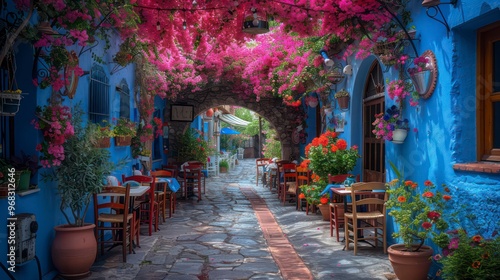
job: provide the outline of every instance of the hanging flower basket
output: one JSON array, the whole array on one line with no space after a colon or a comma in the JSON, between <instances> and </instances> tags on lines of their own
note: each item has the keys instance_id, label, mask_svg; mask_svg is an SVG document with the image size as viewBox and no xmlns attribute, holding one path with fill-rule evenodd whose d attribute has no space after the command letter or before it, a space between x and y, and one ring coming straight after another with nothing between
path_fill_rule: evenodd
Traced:
<instances>
[{"instance_id":1,"label":"hanging flower basket","mask_svg":"<svg viewBox=\"0 0 500 280\"><path fill-rule=\"evenodd\" d=\"M131 136L115 136L115 145L118 146L130 146L131 144Z\"/></svg>"},{"instance_id":2,"label":"hanging flower basket","mask_svg":"<svg viewBox=\"0 0 500 280\"><path fill-rule=\"evenodd\" d=\"M374 54L378 56L385 55L389 55L394 53L396 49L399 42L397 39L396 41L388 42L380 42L375 45L372 50Z\"/></svg>"},{"instance_id":3,"label":"hanging flower basket","mask_svg":"<svg viewBox=\"0 0 500 280\"><path fill-rule=\"evenodd\" d=\"M20 93L0 92L0 115L7 116L14 116L19 110L19 108L22 97Z\"/></svg>"},{"instance_id":4,"label":"hanging flower basket","mask_svg":"<svg viewBox=\"0 0 500 280\"><path fill-rule=\"evenodd\" d=\"M338 97L337 100L339 106L341 110L347 110L349 107L350 96L341 96L343 97Z\"/></svg>"}]
</instances>

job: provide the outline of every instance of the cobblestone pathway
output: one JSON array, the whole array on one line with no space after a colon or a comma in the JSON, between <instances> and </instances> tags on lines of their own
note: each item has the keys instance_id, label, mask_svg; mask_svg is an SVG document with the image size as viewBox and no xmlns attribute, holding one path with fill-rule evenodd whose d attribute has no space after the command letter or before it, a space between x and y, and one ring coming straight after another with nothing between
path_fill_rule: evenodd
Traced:
<instances>
[{"instance_id":1,"label":"cobblestone pathway","mask_svg":"<svg viewBox=\"0 0 500 280\"><path fill-rule=\"evenodd\" d=\"M295 210L293 204L283 206L269 189L255 185L255 159L244 159L229 172L218 177L208 178L206 182L206 192L199 203L195 199L179 200L175 214L160 226L160 230L147 237L147 229L143 227L140 243L142 248L135 248L136 254L127 255L127 263L121 263L121 248L116 248L99 257L92 268L92 274L88 279L171 279L175 280L238 279L309 279L308 273L312 274L313 279L386 279L383 274L391 272L391 267L387 258L380 249L366 248L359 251L357 257L350 251L342 251L343 243L337 243L334 237L329 237L329 223L322 220L320 214L307 215L303 212ZM262 231L257 215L251 202L256 200L264 202L258 206L271 213L265 219L273 219L280 228L282 240L289 251L279 253L266 238L267 226ZM245 194L253 194L250 201Z\"/></svg>"}]
</instances>

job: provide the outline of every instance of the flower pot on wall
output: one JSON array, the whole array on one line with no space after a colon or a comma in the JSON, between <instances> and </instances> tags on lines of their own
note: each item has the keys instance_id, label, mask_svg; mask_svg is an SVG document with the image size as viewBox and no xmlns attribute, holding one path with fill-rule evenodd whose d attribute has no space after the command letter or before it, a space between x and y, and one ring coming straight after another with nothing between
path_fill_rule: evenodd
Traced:
<instances>
[{"instance_id":1,"label":"flower pot on wall","mask_svg":"<svg viewBox=\"0 0 500 280\"><path fill-rule=\"evenodd\" d=\"M131 136L115 136L115 145L118 146L130 146L131 144Z\"/></svg>"},{"instance_id":2,"label":"flower pot on wall","mask_svg":"<svg viewBox=\"0 0 500 280\"><path fill-rule=\"evenodd\" d=\"M407 136L408 131L405 129L395 129L393 132L392 138L393 138L392 142L396 144L402 144L406 138Z\"/></svg>"},{"instance_id":3,"label":"flower pot on wall","mask_svg":"<svg viewBox=\"0 0 500 280\"><path fill-rule=\"evenodd\" d=\"M400 280L423 280L427 279L427 275L431 264L431 260L433 253L433 249L428 246L422 246L419 251L415 252L406 251L404 244L396 244L388 247L388 253L389 259L396 275Z\"/></svg>"},{"instance_id":4,"label":"flower pot on wall","mask_svg":"<svg viewBox=\"0 0 500 280\"><path fill-rule=\"evenodd\" d=\"M88 224L81 227L74 227L66 225L56 226L55 228L56 234L52 246L52 259L54 265L64 279L69 279L82 278L90 273L90 268L95 260L97 252L97 244L94 233L95 224Z\"/></svg>"},{"instance_id":5,"label":"flower pot on wall","mask_svg":"<svg viewBox=\"0 0 500 280\"><path fill-rule=\"evenodd\" d=\"M350 96L344 96L336 98L338 103L341 110L348 110L349 108L349 106Z\"/></svg>"},{"instance_id":6,"label":"flower pot on wall","mask_svg":"<svg viewBox=\"0 0 500 280\"><path fill-rule=\"evenodd\" d=\"M417 92L421 95L425 94L430 88L430 87L432 83L431 82L432 74L430 70L424 70L424 71L413 73L410 74L410 78L411 78Z\"/></svg>"},{"instance_id":7,"label":"flower pot on wall","mask_svg":"<svg viewBox=\"0 0 500 280\"><path fill-rule=\"evenodd\" d=\"M111 141L110 137L105 137L103 138L99 138L96 143L97 144L95 144L97 148L109 148L110 146L110 139Z\"/></svg>"}]
</instances>

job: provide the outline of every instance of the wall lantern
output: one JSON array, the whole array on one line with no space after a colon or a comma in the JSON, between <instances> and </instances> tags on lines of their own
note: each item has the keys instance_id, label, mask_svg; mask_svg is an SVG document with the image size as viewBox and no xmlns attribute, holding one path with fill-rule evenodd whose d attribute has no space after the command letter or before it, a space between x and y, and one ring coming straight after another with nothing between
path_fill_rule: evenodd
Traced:
<instances>
[{"instance_id":1,"label":"wall lantern","mask_svg":"<svg viewBox=\"0 0 500 280\"><path fill-rule=\"evenodd\" d=\"M246 33L253 34L263 34L269 32L269 24L267 20L267 16L265 12L256 9L256 8L252 7L250 11L245 14L244 18L243 27L242 31Z\"/></svg>"},{"instance_id":2,"label":"wall lantern","mask_svg":"<svg viewBox=\"0 0 500 280\"><path fill-rule=\"evenodd\" d=\"M422 2L422 6L427 8L426 11L427 16L434 20L439 22L445 26L447 31L447 36L449 36L450 28L440 8L439 9L439 5L444 4L449 4L454 6L455 8L458 0L452 0L449 2L442 2L439 0L425 0ZM439 14L438 13L440 14L441 18L441 20L435 17Z\"/></svg>"}]
</instances>

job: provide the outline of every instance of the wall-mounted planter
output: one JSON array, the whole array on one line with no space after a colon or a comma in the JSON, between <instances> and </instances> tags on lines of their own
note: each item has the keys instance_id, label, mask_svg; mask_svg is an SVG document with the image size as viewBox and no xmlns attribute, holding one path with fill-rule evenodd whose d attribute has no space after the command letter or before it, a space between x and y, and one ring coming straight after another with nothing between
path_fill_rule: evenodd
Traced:
<instances>
[{"instance_id":1,"label":"wall-mounted planter","mask_svg":"<svg viewBox=\"0 0 500 280\"><path fill-rule=\"evenodd\" d=\"M0 92L0 115L7 116L14 116L19 110L20 103L22 98L21 94L4 92Z\"/></svg>"},{"instance_id":2,"label":"wall-mounted planter","mask_svg":"<svg viewBox=\"0 0 500 280\"><path fill-rule=\"evenodd\" d=\"M416 90L421 98L426 99L430 97L433 93L436 87L438 75L437 62L436 58L433 52L427 49L420 57L426 58L427 61L425 67L422 71L415 71L416 68L409 68L408 71L411 79Z\"/></svg>"},{"instance_id":3,"label":"wall-mounted planter","mask_svg":"<svg viewBox=\"0 0 500 280\"><path fill-rule=\"evenodd\" d=\"M130 146L131 144L131 136L115 136L115 145L118 146Z\"/></svg>"},{"instance_id":4,"label":"wall-mounted planter","mask_svg":"<svg viewBox=\"0 0 500 280\"><path fill-rule=\"evenodd\" d=\"M101 138L97 140L96 144L95 144L97 148L109 148L110 146L110 139L111 141L110 137L103 137L105 138Z\"/></svg>"},{"instance_id":5,"label":"wall-mounted planter","mask_svg":"<svg viewBox=\"0 0 500 280\"><path fill-rule=\"evenodd\" d=\"M393 138L392 142L396 144L402 144L406 138L407 136L408 131L405 129L396 129L393 131L393 135L392 138Z\"/></svg>"}]
</instances>

